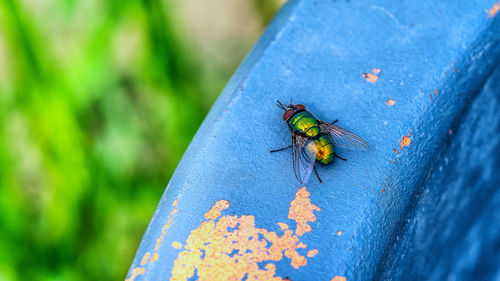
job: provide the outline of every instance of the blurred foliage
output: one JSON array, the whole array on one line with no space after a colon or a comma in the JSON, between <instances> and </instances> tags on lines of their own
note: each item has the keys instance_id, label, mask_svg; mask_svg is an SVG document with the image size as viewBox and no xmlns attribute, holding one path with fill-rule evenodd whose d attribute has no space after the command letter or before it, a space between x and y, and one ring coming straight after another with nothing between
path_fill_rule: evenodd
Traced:
<instances>
[{"instance_id":1,"label":"blurred foliage","mask_svg":"<svg viewBox=\"0 0 500 281\"><path fill-rule=\"evenodd\" d=\"M134 1L64 0L2 0L0 7L0 280L119 280L124 278L145 229L168 181L183 153L213 102L234 69L228 69L212 74L199 68L201 59L183 34L169 1L151 0ZM273 1L255 1L255 10L266 23L278 5Z\"/></svg>"}]
</instances>

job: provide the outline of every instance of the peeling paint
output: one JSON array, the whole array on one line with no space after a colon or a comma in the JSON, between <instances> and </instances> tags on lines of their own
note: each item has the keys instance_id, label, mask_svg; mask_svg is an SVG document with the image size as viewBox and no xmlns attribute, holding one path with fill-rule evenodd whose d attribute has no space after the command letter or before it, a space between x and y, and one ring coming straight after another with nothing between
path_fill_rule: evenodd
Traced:
<instances>
[{"instance_id":1,"label":"peeling paint","mask_svg":"<svg viewBox=\"0 0 500 281\"><path fill-rule=\"evenodd\" d=\"M336 233L337 236L341 236L343 233L343 231L341 230Z\"/></svg>"},{"instance_id":2,"label":"peeling paint","mask_svg":"<svg viewBox=\"0 0 500 281\"><path fill-rule=\"evenodd\" d=\"M330 280L331 281L346 281L346 278L342 276L336 275L335 277Z\"/></svg>"},{"instance_id":3,"label":"peeling paint","mask_svg":"<svg viewBox=\"0 0 500 281\"><path fill-rule=\"evenodd\" d=\"M290 227L286 224L281 222L276 223L279 225L280 229L284 231L285 230L289 228Z\"/></svg>"},{"instance_id":4,"label":"peeling paint","mask_svg":"<svg viewBox=\"0 0 500 281\"><path fill-rule=\"evenodd\" d=\"M489 9L488 15L490 18L495 16L500 9L500 2L496 3L495 3L490 10Z\"/></svg>"},{"instance_id":5,"label":"peeling paint","mask_svg":"<svg viewBox=\"0 0 500 281\"><path fill-rule=\"evenodd\" d=\"M394 148L394 150L393 148L394 153L398 154L400 152L398 150Z\"/></svg>"},{"instance_id":6,"label":"peeling paint","mask_svg":"<svg viewBox=\"0 0 500 281\"><path fill-rule=\"evenodd\" d=\"M182 244L177 241L173 241L175 242L172 242L171 246L175 249L180 249L182 248Z\"/></svg>"},{"instance_id":7,"label":"peeling paint","mask_svg":"<svg viewBox=\"0 0 500 281\"><path fill-rule=\"evenodd\" d=\"M305 233L311 231L311 227L307 223L316 221L316 217L313 212L322 210L317 206L311 203L309 199L310 193L306 190L306 186L297 191L295 199L290 203L288 218L296 221L297 225L296 230L297 235L301 236Z\"/></svg>"},{"instance_id":8,"label":"peeling paint","mask_svg":"<svg viewBox=\"0 0 500 281\"><path fill-rule=\"evenodd\" d=\"M406 136L403 136L402 140L400 141L401 145L400 146L400 150L404 150L402 149L406 146L409 146L411 142L411 141L410 137ZM410 135L411 137L411 134Z\"/></svg>"},{"instance_id":9,"label":"peeling paint","mask_svg":"<svg viewBox=\"0 0 500 281\"><path fill-rule=\"evenodd\" d=\"M151 255L150 251L149 253L148 251L143 257L140 264L141 266L145 265L148 261Z\"/></svg>"},{"instance_id":10,"label":"peeling paint","mask_svg":"<svg viewBox=\"0 0 500 281\"><path fill-rule=\"evenodd\" d=\"M205 219L214 219L220 216L221 215L221 211L227 209L229 206L229 201L225 200L219 200L221 201L217 201L214 205L205 215Z\"/></svg>"},{"instance_id":11,"label":"peeling paint","mask_svg":"<svg viewBox=\"0 0 500 281\"><path fill-rule=\"evenodd\" d=\"M172 204L172 211L171 211L167 220L167 222L162 228L162 230L159 238L157 239L154 251L157 251L161 245L162 241L163 238L166 233L166 232L170 227L172 220L173 216L177 211L176 207L178 203L178 198L176 198Z\"/></svg>"},{"instance_id":12,"label":"peeling paint","mask_svg":"<svg viewBox=\"0 0 500 281\"><path fill-rule=\"evenodd\" d=\"M430 100L433 101L433 96L437 95L439 93L438 89L435 89L432 95L432 93L428 96L430 96Z\"/></svg>"},{"instance_id":13,"label":"peeling paint","mask_svg":"<svg viewBox=\"0 0 500 281\"><path fill-rule=\"evenodd\" d=\"M278 223L280 229L285 233L281 236L274 232L255 226L255 217L251 215L222 215L222 211L229 207L229 202L225 200L218 201L205 215L206 220L202 222L198 228L192 230L186 241L184 249L178 256L174 263L171 280L187 280L193 277L196 271L198 280L243 280L273 280L278 281L287 279L275 276L276 265L268 262L281 260L284 256L290 259L290 265L296 269L307 264L307 258L298 253L297 249L304 249L308 246L301 242L298 237L311 230L307 222L314 222L316 218L313 212L321 209L310 202L309 198L310 194L304 186L296 192L295 199L290 203L289 218L296 221L297 225L296 231L288 229L288 225L284 223ZM317 254L318 250L314 249L307 252L307 257L311 257Z\"/></svg>"},{"instance_id":14,"label":"peeling paint","mask_svg":"<svg viewBox=\"0 0 500 281\"><path fill-rule=\"evenodd\" d=\"M395 104L395 100L394 99L390 99L386 101L387 105L392 106Z\"/></svg>"},{"instance_id":15,"label":"peeling paint","mask_svg":"<svg viewBox=\"0 0 500 281\"><path fill-rule=\"evenodd\" d=\"M143 275L145 272L145 268L143 267L137 267L133 269L132 268L131 276L127 279L124 281L134 281L136 277L140 276L138 275Z\"/></svg>"},{"instance_id":16,"label":"peeling paint","mask_svg":"<svg viewBox=\"0 0 500 281\"><path fill-rule=\"evenodd\" d=\"M365 78L367 82L376 83L378 79L378 75L373 74L369 73L364 73L362 74L364 78Z\"/></svg>"},{"instance_id":17,"label":"peeling paint","mask_svg":"<svg viewBox=\"0 0 500 281\"><path fill-rule=\"evenodd\" d=\"M309 251L308 250L307 257L313 257L318 254L318 250L317 249L314 249Z\"/></svg>"},{"instance_id":18,"label":"peeling paint","mask_svg":"<svg viewBox=\"0 0 500 281\"><path fill-rule=\"evenodd\" d=\"M157 261L159 259L159 255L158 253L154 253L152 256L150 261L151 263Z\"/></svg>"},{"instance_id":19,"label":"peeling paint","mask_svg":"<svg viewBox=\"0 0 500 281\"><path fill-rule=\"evenodd\" d=\"M154 251L157 251L161 244L163 238L171 224L173 216L177 211L176 207L178 203L178 199L176 198L171 205L172 209L167 220L167 222L162 228L161 233L159 237L156 241L156 245L155 246ZM140 265L143 266L150 262L154 262L159 259L159 254L155 253L151 254L151 252L147 252L141 260ZM145 267L137 267L132 269L130 277L125 281L133 281L136 277L145 273Z\"/></svg>"},{"instance_id":20,"label":"peeling paint","mask_svg":"<svg viewBox=\"0 0 500 281\"><path fill-rule=\"evenodd\" d=\"M372 68L372 72L374 73L369 73L363 72L362 76L366 79L366 81L373 83L376 83L378 80L378 76L381 71L381 70L376 68Z\"/></svg>"}]
</instances>

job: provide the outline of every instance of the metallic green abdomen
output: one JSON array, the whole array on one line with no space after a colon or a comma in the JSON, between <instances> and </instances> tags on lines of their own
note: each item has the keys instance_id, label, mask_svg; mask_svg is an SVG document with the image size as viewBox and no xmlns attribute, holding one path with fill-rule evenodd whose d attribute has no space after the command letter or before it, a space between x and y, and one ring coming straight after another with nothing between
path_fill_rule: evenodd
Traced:
<instances>
[{"instance_id":1,"label":"metallic green abdomen","mask_svg":"<svg viewBox=\"0 0 500 281\"><path fill-rule=\"evenodd\" d=\"M316 145L316 159L323 164L326 165L332 162L334 158L334 148L333 143L331 139L328 135L323 135L318 138L314 140L314 141Z\"/></svg>"},{"instance_id":2,"label":"metallic green abdomen","mask_svg":"<svg viewBox=\"0 0 500 281\"><path fill-rule=\"evenodd\" d=\"M310 113L306 111L305 111L298 113L292 117L289 121L289 125L299 132L304 134L309 137L314 137L318 135L320 130L319 129L317 120Z\"/></svg>"}]
</instances>

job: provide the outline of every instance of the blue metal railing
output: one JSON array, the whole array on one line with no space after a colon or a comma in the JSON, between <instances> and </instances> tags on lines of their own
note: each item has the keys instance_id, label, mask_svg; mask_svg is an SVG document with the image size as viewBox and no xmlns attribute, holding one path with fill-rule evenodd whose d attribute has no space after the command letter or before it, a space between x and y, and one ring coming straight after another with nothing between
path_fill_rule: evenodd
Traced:
<instances>
[{"instance_id":1,"label":"blue metal railing","mask_svg":"<svg viewBox=\"0 0 500 281\"><path fill-rule=\"evenodd\" d=\"M486 141L470 142L466 137L487 134L499 138L487 130L471 132L476 123L466 119L480 109L478 102L492 102L493 109L476 114L494 122L499 122L494 113L498 102L498 74L491 75L500 55L499 18L491 14L495 1L428 1L424 2L364 1L289 1L281 11L221 95L192 142L170 182L149 225L127 276L128 280L222 280L226 279L269 280L355 280L417 278L439 280L464 273L466 265L477 266L477 258L468 245L484 238L495 243L494 235L469 232L470 238L460 240L457 234L444 235L431 227L464 231L476 219L489 214L479 207L483 198L491 207L495 201L468 193L470 201L463 203L458 195L449 195L446 188L449 175L457 179L463 174L466 182L448 185L459 190L465 190L479 174L490 196L499 196L492 183L498 182L497 176L480 172L481 167L492 170L498 167L498 155L490 162L482 155L485 162L468 165L461 143L476 147L472 151L481 153L477 147ZM275 106L275 99L305 103L322 120L340 119L338 124L364 137L370 145L370 150L363 152L339 150L349 161L318 168L324 183L320 185L313 177L305 187L300 186L294 176L290 152L272 155L268 151L290 144L290 133L281 119L282 111ZM462 215L467 211L462 206L469 206L474 212L465 216L470 224L460 224L460 217L452 212L456 204ZM493 267L485 271L473 271L476 277L492 277ZM499 260L500 253L491 250L484 253L489 259ZM426 205L421 198L429 198L444 210ZM419 231L421 220L434 240ZM451 247L449 237L464 247ZM441 255L430 254L438 249L446 253ZM499 228L497 219L492 225L494 231ZM430 271L437 266L442 266L440 270ZM442 210L448 217L440 216Z\"/></svg>"}]
</instances>

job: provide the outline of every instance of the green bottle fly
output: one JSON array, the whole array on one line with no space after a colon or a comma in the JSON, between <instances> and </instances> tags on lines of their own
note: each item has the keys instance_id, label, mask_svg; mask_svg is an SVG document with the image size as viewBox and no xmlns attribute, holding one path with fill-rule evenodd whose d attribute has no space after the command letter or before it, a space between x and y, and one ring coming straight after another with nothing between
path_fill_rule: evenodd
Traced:
<instances>
[{"instance_id":1,"label":"green bottle fly","mask_svg":"<svg viewBox=\"0 0 500 281\"><path fill-rule=\"evenodd\" d=\"M316 161L324 165L332 163L335 158L337 158L348 161L335 153L335 146L366 149L368 145L364 139L351 132L336 125L337 120L331 123L319 120L301 104L294 105L290 104L286 106L277 100L278 106L284 110L283 119L287 124L292 134L292 145L281 149L270 151L274 152L280 151L288 148L292 148L294 174L301 184L305 184L308 180L312 171L314 170L319 181L322 182L316 170L315 165Z\"/></svg>"}]
</instances>

